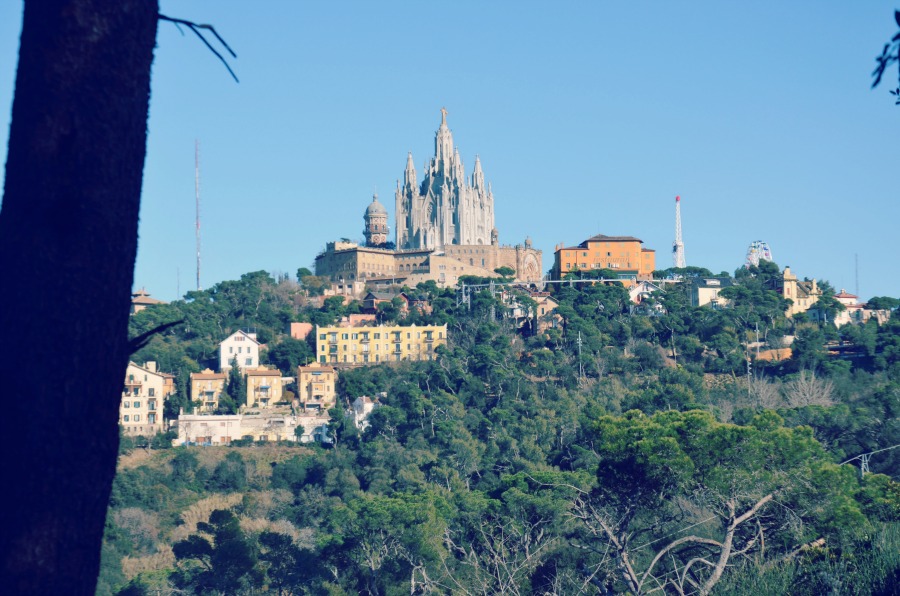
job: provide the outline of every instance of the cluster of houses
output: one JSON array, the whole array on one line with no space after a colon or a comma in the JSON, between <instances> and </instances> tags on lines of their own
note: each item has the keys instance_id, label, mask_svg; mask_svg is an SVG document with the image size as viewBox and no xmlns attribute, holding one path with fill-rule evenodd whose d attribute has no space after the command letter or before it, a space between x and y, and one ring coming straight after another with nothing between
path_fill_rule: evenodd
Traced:
<instances>
[{"instance_id":1,"label":"cluster of houses","mask_svg":"<svg viewBox=\"0 0 900 596\"><path fill-rule=\"evenodd\" d=\"M270 441L331 442L327 429L329 419L328 410L336 405L338 368L407 360L429 360L435 358L435 347L447 344L447 326L421 326L377 325L373 315L351 315L333 327L314 327L307 323L293 323L290 330L293 337L301 339L315 331L317 360L297 367L296 377L284 377L280 370L260 365L260 344L255 333L238 330L219 343L219 371L208 369L190 375L190 396L195 405L194 414L181 413L172 425L177 432L176 445L194 444L221 445L240 439ZM120 407L119 422L126 436L151 436L166 430L163 414L164 401L175 392L175 376L157 370L157 364L151 361L142 365L132 362L128 364ZM217 414L222 397L226 394L232 368L244 377L244 394L228 396L240 404L238 414ZM357 426L363 429L368 415L378 400L361 395L348 408ZM296 381L296 393L286 390L286 386Z\"/></svg>"}]
</instances>

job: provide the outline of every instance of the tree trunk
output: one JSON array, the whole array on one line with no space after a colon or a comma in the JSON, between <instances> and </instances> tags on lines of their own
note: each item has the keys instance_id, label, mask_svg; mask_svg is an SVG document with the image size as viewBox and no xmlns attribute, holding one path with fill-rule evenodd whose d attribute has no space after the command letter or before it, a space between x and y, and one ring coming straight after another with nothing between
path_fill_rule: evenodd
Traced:
<instances>
[{"instance_id":1,"label":"tree trunk","mask_svg":"<svg viewBox=\"0 0 900 596\"><path fill-rule=\"evenodd\" d=\"M137 242L137 224L145 152L150 73L158 10L156 0L26 0L21 39L0 225L0 266L6 291L0 292L0 325L6 342L0 362L0 376L4 383L0 446L3 452L4 506L0 511L0 584L8 594L94 594L97 579L103 530L118 448L118 409L128 357L127 324Z\"/></svg>"}]
</instances>

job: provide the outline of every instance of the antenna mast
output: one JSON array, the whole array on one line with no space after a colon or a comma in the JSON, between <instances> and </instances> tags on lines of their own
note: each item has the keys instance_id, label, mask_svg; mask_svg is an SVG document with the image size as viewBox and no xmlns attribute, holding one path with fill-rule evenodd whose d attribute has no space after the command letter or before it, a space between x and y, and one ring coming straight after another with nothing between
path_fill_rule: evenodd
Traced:
<instances>
[{"instance_id":1,"label":"antenna mast","mask_svg":"<svg viewBox=\"0 0 900 596\"><path fill-rule=\"evenodd\" d=\"M196 276L197 290L200 291L202 290L200 278L201 272L201 237L200 214L200 182L199 159L200 145L199 140L195 140L195 189L196 211L196 222L195 226L196 232Z\"/></svg>"},{"instance_id":2,"label":"antenna mast","mask_svg":"<svg viewBox=\"0 0 900 596\"><path fill-rule=\"evenodd\" d=\"M682 235L682 231L680 207L680 196L676 196L675 219L675 239L673 245L673 259L674 267L679 268L685 268L686 264L684 246Z\"/></svg>"}]
</instances>

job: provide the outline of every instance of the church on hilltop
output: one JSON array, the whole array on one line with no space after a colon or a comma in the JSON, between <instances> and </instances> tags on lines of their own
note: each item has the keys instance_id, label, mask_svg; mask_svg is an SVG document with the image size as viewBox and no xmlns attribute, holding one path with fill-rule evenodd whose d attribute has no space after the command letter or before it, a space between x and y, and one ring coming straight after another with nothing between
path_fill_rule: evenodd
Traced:
<instances>
[{"instance_id":1,"label":"church on hilltop","mask_svg":"<svg viewBox=\"0 0 900 596\"><path fill-rule=\"evenodd\" d=\"M435 137L435 155L425 169L422 182L418 182L411 152L408 156L402 183L398 180L396 194L396 244L389 242L388 213L376 194L364 213L364 244L347 241L329 242L315 260L316 275L329 278L338 294L359 295L368 290L400 285L414 286L421 282L431 280L444 287L456 285L460 276L499 277L495 270L504 267L515 271L514 277L521 282L539 282L542 278L542 252L533 248L530 238L514 246L500 246L498 231L494 224L494 198L490 185L486 183L480 159L476 157L473 173L468 177L446 121L447 110L441 109L441 123Z\"/></svg>"},{"instance_id":2,"label":"church on hilltop","mask_svg":"<svg viewBox=\"0 0 900 596\"><path fill-rule=\"evenodd\" d=\"M452 134L446 123L447 110L441 108L442 120L435 137L435 154L425 171L422 183L418 184L412 154L408 154L403 184L398 179L396 194L397 247L401 249L430 249L441 250L447 245L486 245L491 243L491 236L495 233L493 195L490 185L486 186L480 160L477 156L471 179L465 176L463 163L458 150L454 148Z\"/></svg>"}]
</instances>

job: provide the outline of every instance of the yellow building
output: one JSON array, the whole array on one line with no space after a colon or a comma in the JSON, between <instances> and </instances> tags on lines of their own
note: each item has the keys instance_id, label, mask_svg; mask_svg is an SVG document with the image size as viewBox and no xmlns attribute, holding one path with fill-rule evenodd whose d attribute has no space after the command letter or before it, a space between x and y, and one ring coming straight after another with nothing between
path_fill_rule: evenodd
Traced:
<instances>
[{"instance_id":1,"label":"yellow building","mask_svg":"<svg viewBox=\"0 0 900 596\"><path fill-rule=\"evenodd\" d=\"M330 366L325 366L317 362L313 362L308 366L299 366L297 378L298 398L305 410L326 410L334 406L336 401L336 394L337 370ZM350 332L347 328L343 328L344 331Z\"/></svg>"},{"instance_id":2,"label":"yellow building","mask_svg":"<svg viewBox=\"0 0 900 596\"><path fill-rule=\"evenodd\" d=\"M261 367L257 369L245 371L246 385L246 406L265 409L282 400L283 393L282 376L279 370Z\"/></svg>"},{"instance_id":3,"label":"yellow building","mask_svg":"<svg viewBox=\"0 0 900 596\"><path fill-rule=\"evenodd\" d=\"M124 434L134 436L151 436L163 431L163 406L165 400L174 390L173 376L158 372L156 362L149 361L143 366L128 362L120 406L119 422L123 429Z\"/></svg>"},{"instance_id":4,"label":"yellow building","mask_svg":"<svg viewBox=\"0 0 900 596\"><path fill-rule=\"evenodd\" d=\"M347 365L363 365L408 360L433 360L435 347L447 343L447 326L386 326L349 328L341 327L316 327L316 354L320 363Z\"/></svg>"},{"instance_id":5,"label":"yellow building","mask_svg":"<svg viewBox=\"0 0 900 596\"><path fill-rule=\"evenodd\" d=\"M800 280L791 272L790 267L785 267L779 284L782 296L792 301L785 315L791 317L796 314L805 312L817 302L822 293L815 279L810 281Z\"/></svg>"},{"instance_id":6,"label":"yellow building","mask_svg":"<svg viewBox=\"0 0 900 596\"><path fill-rule=\"evenodd\" d=\"M199 402L197 413L212 412L217 409L220 396L224 391L227 379L227 373L223 372L219 373L215 373L211 369L207 369L200 373L193 373L190 375L191 389L191 398L195 403Z\"/></svg>"},{"instance_id":7,"label":"yellow building","mask_svg":"<svg viewBox=\"0 0 900 596\"><path fill-rule=\"evenodd\" d=\"M604 269L615 271L621 278L636 280L651 279L655 266L655 250L642 248L643 242L638 238L627 236L606 236L601 234L590 238L575 247L564 247L560 244L556 247L554 265L551 271L552 280L560 280L568 273L575 271L586 271Z\"/></svg>"}]
</instances>

